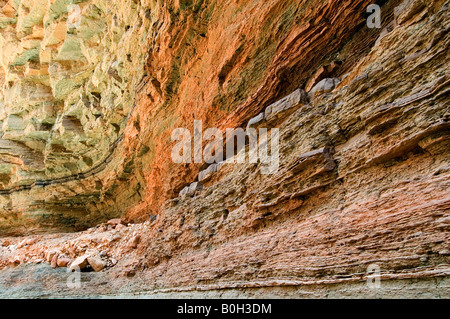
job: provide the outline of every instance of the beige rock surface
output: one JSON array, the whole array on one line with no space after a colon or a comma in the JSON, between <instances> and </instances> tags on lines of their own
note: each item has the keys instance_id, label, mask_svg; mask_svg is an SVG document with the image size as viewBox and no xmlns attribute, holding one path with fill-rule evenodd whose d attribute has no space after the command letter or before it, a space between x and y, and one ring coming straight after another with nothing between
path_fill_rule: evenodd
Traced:
<instances>
[{"instance_id":1,"label":"beige rock surface","mask_svg":"<svg viewBox=\"0 0 450 319\"><path fill-rule=\"evenodd\" d=\"M23 227L27 224L27 232L64 230L69 231L84 229L92 223L118 216L118 210L112 210L102 217L88 217L91 205L97 205L111 186L104 176L97 176L112 159L111 152L120 140L136 98L136 88L144 74L145 58L150 40L148 34L154 15L144 8L153 6L152 2L118 1L114 2L101 0L88 1L48 0L23 0L2 2L3 14L15 18L0 28L0 121L0 210L1 214L0 233L23 233ZM63 186L43 190L54 184ZM114 162L120 162L121 158L114 158Z\"/></svg>"}]
</instances>

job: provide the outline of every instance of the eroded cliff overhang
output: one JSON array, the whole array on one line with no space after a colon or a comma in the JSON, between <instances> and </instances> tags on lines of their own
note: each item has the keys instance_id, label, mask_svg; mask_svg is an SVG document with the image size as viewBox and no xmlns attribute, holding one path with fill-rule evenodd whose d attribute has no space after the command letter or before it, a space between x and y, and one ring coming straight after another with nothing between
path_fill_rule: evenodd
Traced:
<instances>
[{"instance_id":1,"label":"eroded cliff overhang","mask_svg":"<svg viewBox=\"0 0 450 319\"><path fill-rule=\"evenodd\" d=\"M446 128L431 129L409 142L409 134L400 130L396 151L379 154L385 147L374 142L373 136L400 121L394 117L375 125L389 111L373 111L375 107L398 110L403 99L416 101L414 94L425 94L419 100L431 102L442 88L436 89L433 80L447 66L435 62L442 53L435 52L426 72L418 63L434 48L446 47L441 30L445 30L445 18L426 26L419 24L434 19L445 7L445 1L386 1L382 3L381 28L367 27L367 7L372 1L326 1L319 4L306 1L243 2L230 5L214 1L161 2L157 1L23 1L3 2L1 31L2 52L0 118L2 130L0 142L0 192L1 226L5 233L17 234L36 231L81 230L114 217L123 216L129 221L142 221L161 213L167 200L177 198L181 190L197 180L205 165L181 166L167 160L170 156L172 131L179 126L193 130L194 120L202 120L205 127L233 128L242 127L272 104L299 89L309 91L322 80L331 78L332 88L319 90L315 106L319 114L326 114L337 107L342 110L339 116L325 121L322 117L309 120L323 130L312 140L297 140L298 148L308 152L325 148L340 149L370 126L367 141L373 155L363 159L343 158L339 167L339 173L347 166L356 169L364 162L376 165L401 155L430 134L437 134ZM410 79L425 78L420 87L411 87L396 73L410 67ZM424 39L412 42L412 25L429 29L422 32ZM284 119L280 118L273 126L280 126ZM443 108L434 112L444 117ZM324 92L331 99L322 101ZM401 47L401 37L407 38Z\"/></svg>"}]
</instances>

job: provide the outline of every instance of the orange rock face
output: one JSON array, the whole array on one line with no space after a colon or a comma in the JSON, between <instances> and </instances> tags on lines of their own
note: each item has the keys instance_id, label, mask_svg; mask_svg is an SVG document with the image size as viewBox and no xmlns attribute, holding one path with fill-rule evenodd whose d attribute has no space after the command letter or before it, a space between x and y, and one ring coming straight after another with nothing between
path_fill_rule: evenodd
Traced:
<instances>
[{"instance_id":1,"label":"orange rock face","mask_svg":"<svg viewBox=\"0 0 450 319\"><path fill-rule=\"evenodd\" d=\"M57 234L61 221L56 218L52 224L55 234L21 238L2 238L0 248L0 265L6 277L30 270L24 281L31 280L35 265L46 262L53 266L95 270L90 286L82 291L62 290L69 296L141 293L146 296L169 296L184 293L194 296L361 297L448 297L450 268L450 186L450 127L448 106L449 72L449 1L391 0L382 5L381 28L369 29L366 24L366 8L373 1L298 1L180 2L170 1L163 7L151 8L157 17L150 31L144 76L136 87L136 101L123 128L123 135L111 149L111 155L100 170L61 183L46 185L43 190L24 190L32 198L46 193L61 194L51 202L62 207L70 198L74 209L84 209L72 219L84 226L82 233ZM234 164L230 160L213 167L206 164L176 164L171 159L173 129L185 128L193 133L195 120L203 121L203 129L216 127L224 132L228 128L262 127L280 129L279 169L273 174L263 174L263 162ZM87 198L97 189L98 201L73 201L74 198ZM111 281L114 293L106 291L101 282ZM374 272L381 285L373 287L370 283ZM29 235L19 226L14 234ZM8 284L0 285L0 291L9 289ZM181 191L198 181L190 191ZM119 75L111 70L112 79Z\"/></svg>"},{"instance_id":2,"label":"orange rock face","mask_svg":"<svg viewBox=\"0 0 450 319\"><path fill-rule=\"evenodd\" d=\"M125 134L124 152L141 176L133 183L139 183L143 189L139 191L142 196L141 204L129 209L126 216L131 220L143 221L149 215L159 213L165 201L175 197L186 184L194 181L201 167L197 165L179 166L169 161L171 148L170 139L172 131L179 127L188 128L192 133L194 120L202 120L205 128L211 127L228 128L245 127L247 121L271 103L305 84L321 65L329 61L354 59L370 48L360 49L358 54L342 52L362 45L355 42L346 46L364 21L360 14L371 1L351 1L341 4L331 1L317 5L303 1L294 1L287 4L282 1L267 1L256 4L249 0L236 4L223 4L215 2L206 7L201 6L197 11L181 11L176 18L170 17L160 22L165 35L157 38L149 50L146 82L137 102L136 112L132 116L131 122L139 122L139 127L129 127ZM376 40L377 31L361 30L369 43ZM347 73L345 66L341 69L329 67L336 77ZM146 146L150 148L151 152L140 158L136 154ZM388 9L393 10L393 3Z\"/></svg>"}]
</instances>

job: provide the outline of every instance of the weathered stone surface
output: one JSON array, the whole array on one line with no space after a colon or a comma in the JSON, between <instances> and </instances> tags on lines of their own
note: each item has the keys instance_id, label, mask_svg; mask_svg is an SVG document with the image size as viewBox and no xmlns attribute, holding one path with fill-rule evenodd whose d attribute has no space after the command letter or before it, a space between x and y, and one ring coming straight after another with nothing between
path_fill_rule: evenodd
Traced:
<instances>
[{"instance_id":1,"label":"weathered stone surface","mask_svg":"<svg viewBox=\"0 0 450 319\"><path fill-rule=\"evenodd\" d=\"M129 247L133 249L136 249L141 241L141 237L140 235L136 235L136 236L132 238L130 242Z\"/></svg>"},{"instance_id":2,"label":"weathered stone surface","mask_svg":"<svg viewBox=\"0 0 450 319\"><path fill-rule=\"evenodd\" d=\"M87 260L89 264L95 272L99 272L106 268L106 262L104 262L101 258L97 257L88 257Z\"/></svg>"},{"instance_id":3,"label":"weathered stone surface","mask_svg":"<svg viewBox=\"0 0 450 319\"><path fill-rule=\"evenodd\" d=\"M4 59L0 77L5 88L0 105L3 134L0 140L1 226L16 236L50 229L54 234L40 235L39 241L22 244L25 238L1 238L0 252L0 278L24 273L23 282L28 284L44 259L50 262L60 253L81 265L90 266L86 256L100 256L106 267L83 294L105 295L104 281L127 294L145 289L149 296L163 294L222 296L232 292L240 296L387 297L446 297L449 290L449 156L448 72L449 20L448 1L385 1L382 30L368 30L360 19L370 1L330 1L316 2L240 2L225 4L217 1L183 6L178 2L152 3L96 2L99 10L90 11L101 31L90 37L88 27L78 33L79 47L62 25L64 19L52 17L49 25L43 24L45 51L37 42L43 31L23 22L8 25L1 31L3 43L16 53ZM192 129L194 119L202 119L205 127L236 128L265 111L277 118L269 124L280 130L280 168L274 175L261 174L262 163L226 164L213 174L199 173L203 164L177 165L170 162L170 132L177 127ZM370 265L380 266L382 290L367 288ZM303 98L283 99L311 86L309 106L297 108ZM130 226L111 227L102 223L120 215ZM64 223L77 224L83 232L62 234ZM338 58L343 63L326 76L323 69ZM57 272L46 266L52 272L50 288L58 292ZM112 3L119 5L117 17L106 9ZM0 291L11 289L9 281L0 279ZM28 76L41 76L40 81L22 78L21 67ZM190 183L204 176L208 184ZM47 73L41 61L50 61ZM74 51L62 49L65 41ZM253 121L256 127L265 117ZM64 294L78 295L63 288Z\"/></svg>"},{"instance_id":4,"label":"weathered stone surface","mask_svg":"<svg viewBox=\"0 0 450 319\"><path fill-rule=\"evenodd\" d=\"M84 181L89 172L102 172L106 162L120 164L110 158L114 145L122 135L135 100L137 86L144 75L145 56L148 48L147 37L153 17L143 8L149 4L142 4L131 1L119 1L111 12L111 1L98 0L80 1L73 3L66 1L30 0L0 2L5 19L0 9L0 86L0 126L2 130L0 137L0 211L19 216L32 210L34 216L53 215L63 215L66 220L80 219L77 226L54 221L55 226L70 231L86 228L83 224L89 223L86 204L96 206L99 202L100 193L112 187L114 183L100 182L102 177ZM44 195L37 185L62 184L68 181L73 181L84 189L81 202L71 190L72 186L65 185ZM0 223L0 232L13 232L18 225ZM119 216L117 212L106 212L106 219ZM33 227L43 227L42 220L36 220ZM75 207L74 211L64 207ZM134 31L127 32L132 26Z\"/></svg>"},{"instance_id":5,"label":"weathered stone surface","mask_svg":"<svg viewBox=\"0 0 450 319\"><path fill-rule=\"evenodd\" d=\"M310 99L314 99L321 95L325 93L328 93L334 90L336 86L340 83L340 80L336 78L327 78L322 80L313 87L309 93Z\"/></svg>"},{"instance_id":6,"label":"weathered stone surface","mask_svg":"<svg viewBox=\"0 0 450 319\"><path fill-rule=\"evenodd\" d=\"M305 91L301 89L297 89L292 93L279 101L267 107L265 111L265 116L266 121L272 121L279 117L281 117L287 112L300 105L308 104L308 97Z\"/></svg>"},{"instance_id":7,"label":"weathered stone surface","mask_svg":"<svg viewBox=\"0 0 450 319\"><path fill-rule=\"evenodd\" d=\"M117 227L118 225L122 225L124 224L122 220L120 219L111 219L113 220L109 220L107 223L108 225Z\"/></svg>"},{"instance_id":8,"label":"weathered stone surface","mask_svg":"<svg viewBox=\"0 0 450 319\"><path fill-rule=\"evenodd\" d=\"M256 128L262 124L264 123L265 115L265 113L260 113L259 115L255 117L250 120L247 126L247 128Z\"/></svg>"},{"instance_id":9,"label":"weathered stone surface","mask_svg":"<svg viewBox=\"0 0 450 319\"><path fill-rule=\"evenodd\" d=\"M69 269L73 272L75 271L79 271L84 269L89 265L88 258L89 257L88 255L84 255L75 259L70 265Z\"/></svg>"},{"instance_id":10,"label":"weathered stone surface","mask_svg":"<svg viewBox=\"0 0 450 319\"><path fill-rule=\"evenodd\" d=\"M194 196L197 192L199 192L203 190L203 184L199 182L195 182L190 185L184 188L180 193L180 195L181 197L186 196L190 197Z\"/></svg>"},{"instance_id":11,"label":"weathered stone surface","mask_svg":"<svg viewBox=\"0 0 450 319\"><path fill-rule=\"evenodd\" d=\"M313 76L307 83L305 87L305 92L310 92L312 89L314 87L321 81L326 78L330 78L339 68L339 63L333 61L330 65L323 66L319 68Z\"/></svg>"},{"instance_id":12,"label":"weathered stone surface","mask_svg":"<svg viewBox=\"0 0 450 319\"><path fill-rule=\"evenodd\" d=\"M219 164L212 164L205 170L200 172L198 177L199 181L203 183L208 181L213 175L215 173L219 170L220 166Z\"/></svg>"},{"instance_id":13,"label":"weathered stone surface","mask_svg":"<svg viewBox=\"0 0 450 319\"><path fill-rule=\"evenodd\" d=\"M21 234L23 222L34 225L27 229L54 231L37 217L51 220L55 228L71 231L82 229L121 215L125 210L128 221L144 221L148 215L158 215L166 200L178 196L177 191L197 178L201 165L194 165L181 169L169 161L171 151L166 142L175 127L193 128L193 117L204 120L205 127L239 127L270 105L305 85L316 70L335 61L322 61L325 56L341 50L342 72L349 72L349 66L369 50L367 43L355 43L356 39L377 39L377 29L369 33L358 29L361 24L359 12L371 1L365 0L339 5L334 1L315 4L301 0L281 7L275 3L252 5L248 2L234 3L225 12L220 1L181 5L176 1L170 1L165 5L148 0L139 2L92 0L79 3L82 15L81 24L70 20L67 7L61 3L55 8L51 1L41 0L32 14L21 8L30 7L31 0L24 0L17 6L6 10L21 22L2 29L4 47L15 54L3 56L2 65L15 64L14 70L10 68L1 71L2 83L8 84L0 108L4 113L0 121L17 113L26 125L25 134L12 130L4 137L26 145L27 153L41 153L40 168L12 161L0 177L0 207L8 211L8 222L3 224L4 233ZM38 221L11 218L32 210ZM77 219L75 226L60 221Z\"/></svg>"},{"instance_id":14,"label":"weathered stone surface","mask_svg":"<svg viewBox=\"0 0 450 319\"><path fill-rule=\"evenodd\" d=\"M57 261L57 267L66 268L72 261L71 259L64 257L62 257L60 256Z\"/></svg>"}]
</instances>

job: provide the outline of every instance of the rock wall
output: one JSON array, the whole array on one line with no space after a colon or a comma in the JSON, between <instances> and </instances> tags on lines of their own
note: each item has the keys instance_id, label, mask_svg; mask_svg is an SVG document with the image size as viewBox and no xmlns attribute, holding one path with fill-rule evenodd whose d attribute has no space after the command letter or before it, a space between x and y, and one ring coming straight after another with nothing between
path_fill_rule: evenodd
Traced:
<instances>
[{"instance_id":1,"label":"rock wall","mask_svg":"<svg viewBox=\"0 0 450 319\"><path fill-rule=\"evenodd\" d=\"M84 229L108 218L126 215L129 221L143 221L150 216L159 214L165 201L174 198L185 185L195 180L202 165L177 166L166 160L171 152L170 135L176 127L193 128L194 119L203 121L205 126L225 128L242 126L268 105L299 87L311 85L326 75L342 76L368 51L382 30L365 28L364 11L370 1L324 2L319 5L310 1L295 1L287 4L283 1L262 2L254 1L226 4L214 1L125 2L103 1L77 2L74 8L70 1L15 2L4 4L2 26L3 59L2 122L2 181L0 193L3 216L2 228L8 233L21 233L26 223L28 234L35 224L35 231L58 229ZM398 1L386 3L383 25L388 25L393 18L393 10ZM319 72L322 66L329 68L329 74Z\"/></svg>"},{"instance_id":2,"label":"rock wall","mask_svg":"<svg viewBox=\"0 0 450 319\"><path fill-rule=\"evenodd\" d=\"M2 239L0 267L68 260L96 258L105 264L104 276L117 279L115 289L145 290L149 293L159 292L259 290L305 296L305 286L331 297L340 286L344 295L373 296L373 292L362 287L370 264L379 266L386 291L379 291L379 296L393 297L401 287L415 287L408 296L448 297L449 255L449 143L449 1L383 1L382 29L368 29L364 10L371 1L328 1L243 1L228 3L209 1L180 1L135 5L136 11L121 39L113 30L129 17L124 7L114 8L114 1L95 5L106 18L97 59L91 66L85 43L79 51L87 60L69 63L71 69L77 66L89 73L80 87L68 89L75 96L62 98L43 151L33 148L32 119L43 114L16 102L21 112L14 112L4 90L2 151L3 217L0 224L5 234L22 234L45 230L61 231L88 228L112 217L121 216L122 221L101 225L76 234ZM203 120L204 128L267 127L280 129L280 170L274 175L262 175L263 164L180 165L170 162L172 130L180 126L193 130L195 120ZM24 87L25 92L36 85L25 74L31 59L21 66L4 67L4 87ZM58 105L58 80L62 75L49 69L49 95L52 105ZM11 16L1 32L4 39L9 31L20 37L21 24ZM69 65L58 60L68 38L54 49L50 66ZM85 120L97 98L101 101L100 108L106 115ZM89 127L98 124L91 132L102 141L89 145ZM83 92L90 90L91 103L83 103ZM100 285L91 289L102 295L107 292ZM32 166L40 162L26 158L43 157L41 167ZM142 69L125 65L143 61ZM23 95L10 93L16 100ZM117 95L114 86L123 88Z\"/></svg>"},{"instance_id":3,"label":"rock wall","mask_svg":"<svg viewBox=\"0 0 450 319\"><path fill-rule=\"evenodd\" d=\"M2 2L0 37L1 48L0 67L0 123L1 127L0 148L0 197L1 225L2 231L17 232L40 230L48 231L53 228L63 230L84 229L100 217L87 216L91 211L86 205L100 202L108 187L108 175L117 178L115 171L98 176L110 162L116 163L122 160L120 156L112 156L113 151L121 141L130 114L136 102L136 91L145 72L145 63L153 21L158 15L158 6L153 2L117 1L22 0Z\"/></svg>"}]
</instances>

